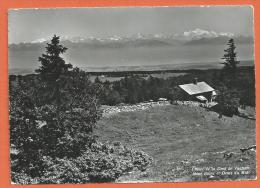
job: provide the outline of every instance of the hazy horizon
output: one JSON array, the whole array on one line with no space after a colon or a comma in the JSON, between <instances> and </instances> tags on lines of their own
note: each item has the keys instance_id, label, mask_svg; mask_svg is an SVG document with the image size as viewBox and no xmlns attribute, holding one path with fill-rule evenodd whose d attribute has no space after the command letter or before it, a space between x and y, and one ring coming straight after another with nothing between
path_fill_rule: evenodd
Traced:
<instances>
[{"instance_id":1,"label":"hazy horizon","mask_svg":"<svg viewBox=\"0 0 260 188\"><path fill-rule=\"evenodd\" d=\"M136 47L114 48L99 48L91 49L77 45L69 47L64 56L66 63L70 63L74 66L81 67L103 67L110 66L137 66L154 65L171 64L175 65L180 64L197 63L220 62L227 44L209 45L211 44L193 45L185 46L187 45L168 46L146 47ZM33 47L9 48L9 69L20 68L36 68L41 65L38 61L38 57L44 52L44 45ZM244 44L242 45L237 45L238 60L254 60L254 52L253 45L249 44Z\"/></svg>"}]
</instances>

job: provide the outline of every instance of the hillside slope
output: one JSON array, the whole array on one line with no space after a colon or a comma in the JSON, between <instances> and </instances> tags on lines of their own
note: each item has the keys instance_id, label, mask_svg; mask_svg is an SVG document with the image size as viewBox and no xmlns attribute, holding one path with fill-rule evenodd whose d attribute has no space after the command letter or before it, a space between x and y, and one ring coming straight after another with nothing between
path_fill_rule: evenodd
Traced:
<instances>
[{"instance_id":1,"label":"hillside slope","mask_svg":"<svg viewBox=\"0 0 260 188\"><path fill-rule=\"evenodd\" d=\"M249 150L242 153L239 149L255 145L255 121L235 116L231 118L229 117L218 118L218 114L199 107L181 106L169 105L154 107L146 110L131 112L122 112L109 117L104 117L99 121L95 130L95 134L98 135L100 140L110 142L115 141L119 141L128 146L144 151L154 158L154 162L148 171L141 173L134 173L128 174L120 178L117 182L164 181L199 181L225 179L255 179L255 150ZM210 172L205 174L200 174L200 168L204 168L203 173L206 167L211 167L206 171ZM228 172L223 168L228 166L232 167L232 173ZM243 174L245 169L247 174ZM241 168L233 169L240 166ZM219 171L216 170L221 167Z\"/></svg>"}]
</instances>

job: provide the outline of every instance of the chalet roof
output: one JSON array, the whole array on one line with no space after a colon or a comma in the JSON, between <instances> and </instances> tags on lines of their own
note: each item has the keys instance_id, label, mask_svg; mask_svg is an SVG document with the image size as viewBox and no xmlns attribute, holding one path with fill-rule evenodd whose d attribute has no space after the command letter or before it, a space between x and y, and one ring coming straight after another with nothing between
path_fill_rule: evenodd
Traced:
<instances>
[{"instance_id":1,"label":"chalet roof","mask_svg":"<svg viewBox=\"0 0 260 188\"><path fill-rule=\"evenodd\" d=\"M214 89L205 82L197 82L197 84L191 83L189 84L179 85L180 88L184 90L184 91L190 95L192 95L208 92L214 91Z\"/></svg>"}]
</instances>

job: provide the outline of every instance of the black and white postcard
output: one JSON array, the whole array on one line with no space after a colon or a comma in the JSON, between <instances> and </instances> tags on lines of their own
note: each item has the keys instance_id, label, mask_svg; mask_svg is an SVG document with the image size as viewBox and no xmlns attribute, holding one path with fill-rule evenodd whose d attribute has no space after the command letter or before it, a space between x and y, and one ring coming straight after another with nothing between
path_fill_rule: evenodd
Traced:
<instances>
[{"instance_id":1,"label":"black and white postcard","mask_svg":"<svg viewBox=\"0 0 260 188\"><path fill-rule=\"evenodd\" d=\"M169 182L231 181L256 180L256 133L255 100L254 37L253 10L252 6L187 6L185 7L133 7L87 8L10 9L8 13L9 71L9 101L11 180L13 184L61 184L114 183Z\"/></svg>"}]
</instances>

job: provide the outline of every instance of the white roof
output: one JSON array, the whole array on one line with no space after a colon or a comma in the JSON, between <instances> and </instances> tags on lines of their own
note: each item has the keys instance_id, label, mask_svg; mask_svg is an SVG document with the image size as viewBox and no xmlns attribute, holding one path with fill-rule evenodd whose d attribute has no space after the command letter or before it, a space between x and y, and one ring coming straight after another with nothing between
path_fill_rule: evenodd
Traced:
<instances>
[{"instance_id":1,"label":"white roof","mask_svg":"<svg viewBox=\"0 0 260 188\"><path fill-rule=\"evenodd\" d=\"M180 85L178 86L190 95L198 94L208 92L214 91L214 89L205 82L197 82L197 84L192 83L188 84Z\"/></svg>"},{"instance_id":2,"label":"white roof","mask_svg":"<svg viewBox=\"0 0 260 188\"><path fill-rule=\"evenodd\" d=\"M162 101L166 101L168 99L164 98L159 98L158 100Z\"/></svg>"}]
</instances>

